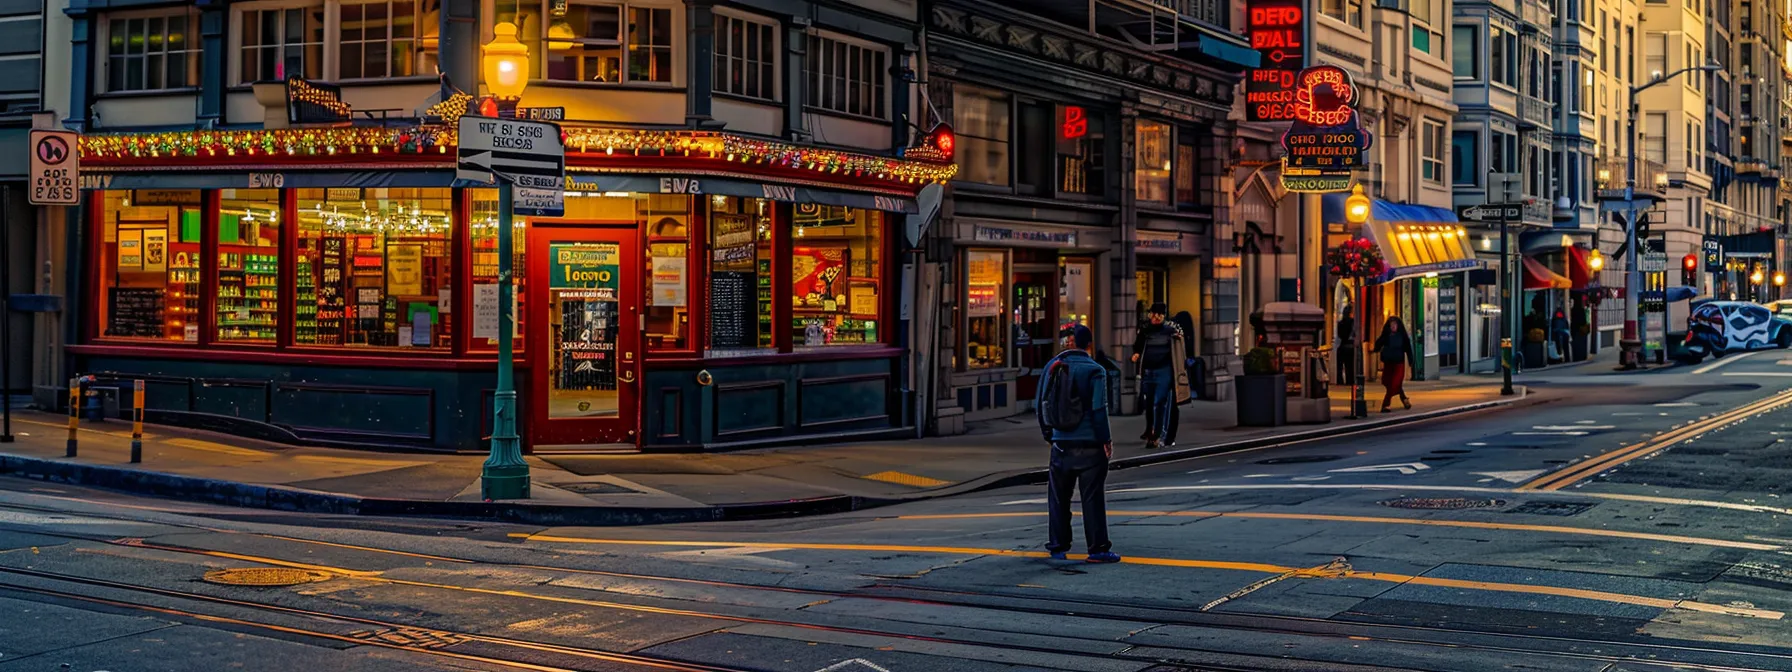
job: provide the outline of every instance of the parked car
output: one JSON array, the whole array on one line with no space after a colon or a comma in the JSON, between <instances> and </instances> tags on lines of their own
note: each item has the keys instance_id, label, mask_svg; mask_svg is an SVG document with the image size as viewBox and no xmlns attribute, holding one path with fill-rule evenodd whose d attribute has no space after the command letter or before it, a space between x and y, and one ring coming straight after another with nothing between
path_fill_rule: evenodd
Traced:
<instances>
[{"instance_id":1,"label":"parked car","mask_svg":"<svg viewBox=\"0 0 1792 672\"><path fill-rule=\"evenodd\" d=\"M1750 302L1726 301L1707 301L1694 306L1688 322L1683 359L1693 363L1699 362L1707 355L1719 357L1732 353L1775 348L1792 348L1792 319L1778 314L1766 306Z\"/></svg>"}]
</instances>

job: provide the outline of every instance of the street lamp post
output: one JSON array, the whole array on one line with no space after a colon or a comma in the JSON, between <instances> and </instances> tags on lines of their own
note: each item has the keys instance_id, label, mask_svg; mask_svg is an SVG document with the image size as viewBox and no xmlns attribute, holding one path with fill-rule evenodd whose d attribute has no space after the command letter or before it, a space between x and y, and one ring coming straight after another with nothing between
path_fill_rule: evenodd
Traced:
<instances>
[{"instance_id":1,"label":"street lamp post","mask_svg":"<svg viewBox=\"0 0 1792 672\"><path fill-rule=\"evenodd\" d=\"M1722 66L1708 65L1683 68L1664 75L1656 75L1651 82L1630 88L1628 102L1628 140L1626 186L1624 196L1627 211L1626 248L1629 257L1626 273L1626 315L1622 333L1626 346L1621 351L1621 367L1628 369L1641 366L1642 346L1639 328L1639 289L1641 281L1640 261L1641 253L1636 235L1638 216L1635 200L1637 169L1636 145L1639 110L1638 96L1648 89L1667 82L1684 73L1696 71L1708 72L1720 70ZM1664 325L1666 321L1666 304L1664 299Z\"/></svg>"},{"instance_id":2,"label":"street lamp post","mask_svg":"<svg viewBox=\"0 0 1792 672\"><path fill-rule=\"evenodd\" d=\"M522 456L516 422L517 394L514 381L514 334L515 330L513 269L514 237L512 208L513 186L507 178L498 176L499 203L498 224L499 346L496 387L493 399L494 416L489 455L482 468L481 493L484 500L527 499L530 494L529 466ZM494 25L494 39L482 48L485 79L490 95L512 105L520 99L528 80L528 49L516 40L516 26L507 22Z\"/></svg>"},{"instance_id":3,"label":"street lamp post","mask_svg":"<svg viewBox=\"0 0 1792 672\"><path fill-rule=\"evenodd\" d=\"M1351 418L1368 418L1368 408L1365 393L1365 379L1364 368L1366 364L1363 357L1366 313L1365 301L1367 297L1366 278L1356 278L1355 292L1353 351L1348 355L1353 363ZM1352 195L1346 199L1345 206L1346 219L1350 224L1359 228L1367 222L1372 202L1363 192L1362 185L1354 185Z\"/></svg>"}]
</instances>

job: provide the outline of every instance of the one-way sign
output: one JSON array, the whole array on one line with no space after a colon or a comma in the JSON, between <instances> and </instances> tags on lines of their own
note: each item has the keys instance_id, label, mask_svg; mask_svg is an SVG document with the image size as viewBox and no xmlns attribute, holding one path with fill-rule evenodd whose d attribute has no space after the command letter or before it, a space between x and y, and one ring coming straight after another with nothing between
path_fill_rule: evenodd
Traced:
<instances>
[{"instance_id":1,"label":"one-way sign","mask_svg":"<svg viewBox=\"0 0 1792 672\"><path fill-rule=\"evenodd\" d=\"M462 116L459 123L457 178L489 183L501 178L515 185L513 209L517 214L542 217L558 217L563 214L564 150L559 128L553 124L531 121L470 116Z\"/></svg>"},{"instance_id":2,"label":"one-way sign","mask_svg":"<svg viewBox=\"0 0 1792 672\"><path fill-rule=\"evenodd\" d=\"M1522 204L1488 204L1476 206L1465 206L1457 208L1458 217L1463 220L1489 222L1495 222L1504 220L1511 221L1521 220L1522 214Z\"/></svg>"}]
</instances>

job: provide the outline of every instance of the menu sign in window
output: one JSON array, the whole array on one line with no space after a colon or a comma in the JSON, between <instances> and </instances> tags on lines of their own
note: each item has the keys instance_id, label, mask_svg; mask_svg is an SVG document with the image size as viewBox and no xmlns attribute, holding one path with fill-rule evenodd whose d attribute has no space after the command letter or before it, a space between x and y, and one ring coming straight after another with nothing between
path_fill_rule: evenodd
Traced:
<instances>
[{"instance_id":1,"label":"menu sign in window","mask_svg":"<svg viewBox=\"0 0 1792 672\"><path fill-rule=\"evenodd\" d=\"M163 328L164 308L164 290L157 288L118 288L114 287L109 297L107 335L117 337L164 338Z\"/></svg>"},{"instance_id":2,"label":"menu sign in window","mask_svg":"<svg viewBox=\"0 0 1792 672\"><path fill-rule=\"evenodd\" d=\"M754 316L752 312L753 298L754 274L735 271L718 271L711 274L710 294L712 306L710 311L711 347L719 349L754 348Z\"/></svg>"}]
</instances>

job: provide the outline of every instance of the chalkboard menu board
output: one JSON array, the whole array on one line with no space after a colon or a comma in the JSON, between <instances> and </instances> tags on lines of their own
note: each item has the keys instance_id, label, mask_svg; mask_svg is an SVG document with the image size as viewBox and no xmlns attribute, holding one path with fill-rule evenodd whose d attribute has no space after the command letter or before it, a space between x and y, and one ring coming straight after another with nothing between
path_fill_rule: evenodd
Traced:
<instances>
[{"instance_id":1,"label":"chalkboard menu board","mask_svg":"<svg viewBox=\"0 0 1792 672\"><path fill-rule=\"evenodd\" d=\"M107 335L117 337L163 338L164 322L164 290L157 288L111 288L109 303Z\"/></svg>"},{"instance_id":2,"label":"chalkboard menu board","mask_svg":"<svg viewBox=\"0 0 1792 672\"><path fill-rule=\"evenodd\" d=\"M757 346L753 341L756 334L754 309L755 293L755 274L750 272L728 271L713 271L711 275L710 292L711 305L710 309L711 347L718 349L751 348Z\"/></svg>"}]
</instances>

